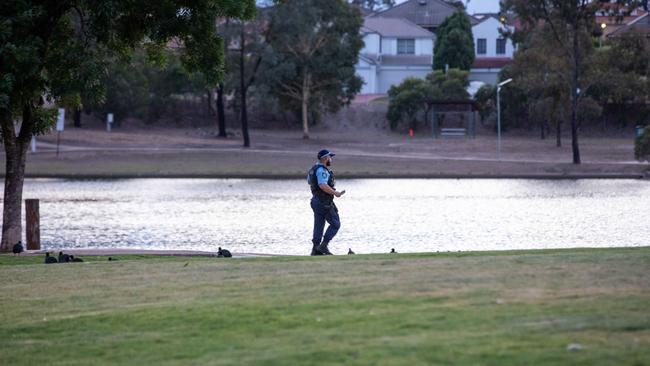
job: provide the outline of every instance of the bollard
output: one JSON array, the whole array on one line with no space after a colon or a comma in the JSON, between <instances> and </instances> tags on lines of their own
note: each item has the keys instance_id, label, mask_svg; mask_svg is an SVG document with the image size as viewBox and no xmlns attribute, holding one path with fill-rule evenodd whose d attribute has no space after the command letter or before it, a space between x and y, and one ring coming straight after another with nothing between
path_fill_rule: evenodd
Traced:
<instances>
[{"instance_id":1,"label":"bollard","mask_svg":"<svg viewBox=\"0 0 650 366\"><path fill-rule=\"evenodd\" d=\"M25 199L26 219L26 234L27 250L40 250L40 226L39 203L39 199Z\"/></svg>"}]
</instances>

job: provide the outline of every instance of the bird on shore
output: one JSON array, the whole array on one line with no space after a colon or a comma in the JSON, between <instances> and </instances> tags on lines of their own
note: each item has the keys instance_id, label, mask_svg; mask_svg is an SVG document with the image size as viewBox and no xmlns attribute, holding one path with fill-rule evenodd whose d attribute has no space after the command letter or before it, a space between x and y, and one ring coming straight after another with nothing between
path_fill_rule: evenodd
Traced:
<instances>
[{"instance_id":1,"label":"bird on shore","mask_svg":"<svg viewBox=\"0 0 650 366\"><path fill-rule=\"evenodd\" d=\"M47 264L56 263L58 262L56 258L52 257L49 252L46 252L45 255L44 263Z\"/></svg>"},{"instance_id":2,"label":"bird on shore","mask_svg":"<svg viewBox=\"0 0 650 366\"><path fill-rule=\"evenodd\" d=\"M392 248L390 253L393 254L393 253L397 253L394 248Z\"/></svg>"},{"instance_id":3,"label":"bird on shore","mask_svg":"<svg viewBox=\"0 0 650 366\"><path fill-rule=\"evenodd\" d=\"M222 257L228 258L232 257L232 255L230 251L226 249L222 249L221 247L218 247L217 257L221 258Z\"/></svg>"},{"instance_id":4,"label":"bird on shore","mask_svg":"<svg viewBox=\"0 0 650 366\"><path fill-rule=\"evenodd\" d=\"M109 257L108 256L108 261L117 261L118 259L117 258Z\"/></svg>"},{"instance_id":5,"label":"bird on shore","mask_svg":"<svg viewBox=\"0 0 650 366\"><path fill-rule=\"evenodd\" d=\"M70 262L70 257L68 254L64 254L61 250L58 255L58 262L61 263L65 263Z\"/></svg>"},{"instance_id":6,"label":"bird on shore","mask_svg":"<svg viewBox=\"0 0 650 366\"><path fill-rule=\"evenodd\" d=\"M21 241L20 241L14 245L12 251L14 255L20 255L24 250L24 248Z\"/></svg>"},{"instance_id":7,"label":"bird on shore","mask_svg":"<svg viewBox=\"0 0 650 366\"><path fill-rule=\"evenodd\" d=\"M356 253L354 252L353 252L351 248L349 248L348 255L353 255Z\"/></svg>"},{"instance_id":8,"label":"bird on shore","mask_svg":"<svg viewBox=\"0 0 650 366\"><path fill-rule=\"evenodd\" d=\"M70 255L69 258L70 256L70 261L73 262L84 262L83 259L75 257L73 256L75 255Z\"/></svg>"}]
</instances>

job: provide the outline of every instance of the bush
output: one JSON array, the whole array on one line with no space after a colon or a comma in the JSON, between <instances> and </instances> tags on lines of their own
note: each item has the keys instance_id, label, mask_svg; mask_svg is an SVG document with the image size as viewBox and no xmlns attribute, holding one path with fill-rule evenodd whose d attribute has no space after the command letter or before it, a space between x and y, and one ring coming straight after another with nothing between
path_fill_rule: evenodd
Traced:
<instances>
[{"instance_id":1,"label":"bush","mask_svg":"<svg viewBox=\"0 0 650 366\"><path fill-rule=\"evenodd\" d=\"M641 136L637 137L635 143L635 158L638 160L645 160L650 159L650 126L646 126L644 132Z\"/></svg>"}]
</instances>

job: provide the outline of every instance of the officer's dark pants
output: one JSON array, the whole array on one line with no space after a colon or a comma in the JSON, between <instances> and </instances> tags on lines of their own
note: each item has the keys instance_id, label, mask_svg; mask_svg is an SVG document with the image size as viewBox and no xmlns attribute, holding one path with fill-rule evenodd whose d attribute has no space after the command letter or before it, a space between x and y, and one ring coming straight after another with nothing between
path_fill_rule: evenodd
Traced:
<instances>
[{"instance_id":1,"label":"officer's dark pants","mask_svg":"<svg viewBox=\"0 0 650 366\"><path fill-rule=\"evenodd\" d=\"M331 241L338 231L340 227L340 221L338 213L338 210L333 202L328 205L323 205L317 197L313 197L311 201L311 207L314 213L314 218L313 239L315 243L320 243L322 237L327 242ZM329 225L323 237L323 234L325 223L326 221Z\"/></svg>"}]
</instances>

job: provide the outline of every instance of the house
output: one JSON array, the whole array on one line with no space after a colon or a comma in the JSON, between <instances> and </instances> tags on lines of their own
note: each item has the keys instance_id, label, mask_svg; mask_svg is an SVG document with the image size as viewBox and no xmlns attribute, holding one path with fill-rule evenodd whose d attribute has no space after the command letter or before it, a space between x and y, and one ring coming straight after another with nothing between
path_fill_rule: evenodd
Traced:
<instances>
[{"instance_id":1,"label":"house","mask_svg":"<svg viewBox=\"0 0 650 366\"><path fill-rule=\"evenodd\" d=\"M477 14L477 23L472 26L475 48L475 61L470 71L470 80L475 81L479 81L490 84L496 84L499 73L503 67L509 64L512 60L515 48L511 40L503 37L499 30L507 26L502 23L497 14Z\"/></svg>"},{"instance_id":2,"label":"house","mask_svg":"<svg viewBox=\"0 0 650 366\"><path fill-rule=\"evenodd\" d=\"M406 77L415 77L424 78L433 69L433 51L436 39L435 32L447 17L457 12L457 8L441 0L408 0L389 9L366 16L361 32L366 46L361 52L357 66L357 73L365 81L360 94L385 94L391 86L401 83ZM477 18L468 15L474 36L476 57L476 61L470 72L470 80L486 83L496 83L500 69L511 61L514 50L512 42L502 38L498 30L504 26L495 14L482 14Z\"/></svg>"},{"instance_id":3,"label":"house","mask_svg":"<svg viewBox=\"0 0 650 366\"><path fill-rule=\"evenodd\" d=\"M365 83L360 94L385 94L391 86L399 83L407 77L416 77L423 78L432 71L433 57L433 47L435 40L435 34L405 19L396 18L366 17L362 29L363 38L365 45L361 51L359 61L356 67L358 75L362 77Z\"/></svg>"},{"instance_id":4,"label":"house","mask_svg":"<svg viewBox=\"0 0 650 366\"><path fill-rule=\"evenodd\" d=\"M437 29L444 21L447 17L458 11L459 9L442 0L408 0L396 6L374 14L373 16L385 18L403 18L435 34ZM478 20L468 15L471 25L478 23Z\"/></svg>"},{"instance_id":5,"label":"house","mask_svg":"<svg viewBox=\"0 0 650 366\"><path fill-rule=\"evenodd\" d=\"M650 41L650 13L646 13L634 19L628 23L621 26L616 29L608 34L607 37L618 37L630 31L636 31L646 35L646 39L647 37Z\"/></svg>"}]
</instances>

